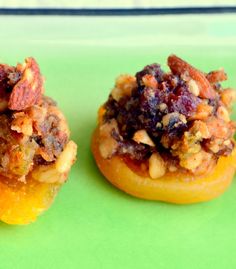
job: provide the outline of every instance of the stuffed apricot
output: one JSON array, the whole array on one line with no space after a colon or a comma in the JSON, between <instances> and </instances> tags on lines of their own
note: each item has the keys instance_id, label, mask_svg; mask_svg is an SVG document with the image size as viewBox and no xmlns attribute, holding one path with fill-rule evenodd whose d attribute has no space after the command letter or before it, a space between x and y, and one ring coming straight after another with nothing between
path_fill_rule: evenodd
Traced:
<instances>
[{"instance_id":1,"label":"stuffed apricot","mask_svg":"<svg viewBox=\"0 0 236 269\"><path fill-rule=\"evenodd\" d=\"M175 55L170 55L168 59L169 72L164 72L158 64L148 65L134 76L126 75L121 75L117 80L106 103L100 107L98 115L98 124L92 138L92 151L99 169L110 182L120 189L134 196L145 199L156 200L182 204L206 201L218 196L225 191L232 181L236 167L236 154L234 149L235 145L233 138L236 126L230 119L231 106L236 96L234 90L229 88L224 89L219 82L226 80L227 76L223 69L206 73L200 71Z\"/></svg>"},{"instance_id":2,"label":"stuffed apricot","mask_svg":"<svg viewBox=\"0 0 236 269\"><path fill-rule=\"evenodd\" d=\"M69 131L65 117L58 108L53 100L43 95L44 90L43 85L43 80L37 62L32 58L27 58L23 64L19 64L15 67L9 66L5 64L0 65L0 171L0 220L10 224L26 224L35 220L37 216L49 207L58 191L60 187L65 181L76 156L76 144L69 139Z\"/></svg>"}]
</instances>

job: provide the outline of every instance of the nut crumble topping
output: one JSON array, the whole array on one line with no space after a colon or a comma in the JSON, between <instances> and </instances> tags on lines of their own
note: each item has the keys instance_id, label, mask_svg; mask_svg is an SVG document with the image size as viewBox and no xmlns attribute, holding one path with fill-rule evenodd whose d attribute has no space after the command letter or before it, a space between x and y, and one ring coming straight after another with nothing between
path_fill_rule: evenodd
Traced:
<instances>
[{"instance_id":1,"label":"nut crumble topping","mask_svg":"<svg viewBox=\"0 0 236 269\"><path fill-rule=\"evenodd\" d=\"M171 54L168 59L168 64L171 72L164 72L158 64L148 65L134 77L127 75L119 77L113 90L108 100L102 107L103 113L100 119L100 130L106 133L106 138L101 134L103 138L101 154L105 158L110 158L115 155L139 163L149 167L149 175L153 178L158 178L168 172L179 170L188 173L203 174L216 164L219 157L230 155L234 147L233 137L236 127L235 123L230 120L231 105L236 98L236 92L230 88L224 89L219 82L228 79L223 69L206 73L200 71L176 56ZM107 145L104 151L104 144Z\"/></svg>"}]
</instances>

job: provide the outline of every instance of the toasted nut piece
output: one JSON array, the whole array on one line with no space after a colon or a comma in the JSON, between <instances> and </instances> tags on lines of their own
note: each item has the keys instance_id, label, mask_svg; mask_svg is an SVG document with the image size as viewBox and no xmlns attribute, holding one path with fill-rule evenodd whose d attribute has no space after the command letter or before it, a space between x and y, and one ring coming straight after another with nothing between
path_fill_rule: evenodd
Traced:
<instances>
[{"instance_id":1,"label":"toasted nut piece","mask_svg":"<svg viewBox=\"0 0 236 269\"><path fill-rule=\"evenodd\" d=\"M229 146L231 144L231 140L229 139L226 140L222 143L227 146Z\"/></svg>"},{"instance_id":2,"label":"toasted nut piece","mask_svg":"<svg viewBox=\"0 0 236 269\"><path fill-rule=\"evenodd\" d=\"M178 170L176 166L172 165L171 164L168 168L168 169L170 172L174 172Z\"/></svg>"},{"instance_id":3,"label":"toasted nut piece","mask_svg":"<svg viewBox=\"0 0 236 269\"><path fill-rule=\"evenodd\" d=\"M158 83L154 76L151 75L151 74L147 74L142 77L143 84L147 87L149 87L155 89L158 87Z\"/></svg>"},{"instance_id":4,"label":"toasted nut piece","mask_svg":"<svg viewBox=\"0 0 236 269\"><path fill-rule=\"evenodd\" d=\"M18 112L20 113L16 113L12 116L14 116L14 118L11 124L11 129L19 133L21 133L27 136L31 136L33 132L32 121L32 119L27 116L27 115L22 112Z\"/></svg>"},{"instance_id":5,"label":"toasted nut piece","mask_svg":"<svg viewBox=\"0 0 236 269\"><path fill-rule=\"evenodd\" d=\"M146 144L152 147L156 146L155 145L154 143L146 131L146 130L143 129L143 130L136 131L133 137L133 140L138 143L141 143Z\"/></svg>"},{"instance_id":6,"label":"toasted nut piece","mask_svg":"<svg viewBox=\"0 0 236 269\"><path fill-rule=\"evenodd\" d=\"M180 160L180 166L189 170L192 170L198 167L201 163L203 159L203 155L202 150L197 153L194 153L190 155L185 155L183 159L181 157Z\"/></svg>"},{"instance_id":7,"label":"toasted nut piece","mask_svg":"<svg viewBox=\"0 0 236 269\"><path fill-rule=\"evenodd\" d=\"M112 131L117 131L115 132L119 133L118 128L117 121L114 119L111 120L111 121L100 126L100 141L99 148L101 156L106 159L106 158L110 158L115 152L118 147L119 146L117 141L112 137Z\"/></svg>"},{"instance_id":8,"label":"toasted nut piece","mask_svg":"<svg viewBox=\"0 0 236 269\"><path fill-rule=\"evenodd\" d=\"M52 183L62 183L66 180L67 176L67 174L66 173L62 174L56 169L55 164L51 164L53 165L43 165L37 166L34 170L33 168L32 175L31 173L33 179L39 181L39 182Z\"/></svg>"},{"instance_id":9,"label":"toasted nut piece","mask_svg":"<svg viewBox=\"0 0 236 269\"><path fill-rule=\"evenodd\" d=\"M201 147L200 143L199 143L202 139L200 132L197 133L200 133L196 135L195 133L190 133L190 131L186 131L183 136L181 140L176 141L171 147L172 151L172 155L177 156L181 155L184 156L188 156L188 155L193 153L197 153L200 151Z\"/></svg>"},{"instance_id":10,"label":"toasted nut piece","mask_svg":"<svg viewBox=\"0 0 236 269\"><path fill-rule=\"evenodd\" d=\"M202 103L201 103L197 106L197 110L196 112L192 117L191 115L191 120L202 120L206 119L210 116L213 111L213 107L209 105Z\"/></svg>"},{"instance_id":11,"label":"toasted nut piece","mask_svg":"<svg viewBox=\"0 0 236 269\"><path fill-rule=\"evenodd\" d=\"M173 113L169 113L163 116L162 119L162 123L164 127L167 127L169 124L171 119L176 118L178 118L180 121L181 122L185 124L187 123L186 117L184 115L177 112L171 112ZM179 124L178 122L175 124Z\"/></svg>"},{"instance_id":12,"label":"toasted nut piece","mask_svg":"<svg viewBox=\"0 0 236 269\"><path fill-rule=\"evenodd\" d=\"M133 89L137 87L136 79L134 76L128 75L121 75L116 79L116 83L115 86L111 92L112 97L117 101L119 101L120 98L124 96L130 96Z\"/></svg>"},{"instance_id":13,"label":"toasted nut piece","mask_svg":"<svg viewBox=\"0 0 236 269\"><path fill-rule=\"evenodd\" d=\"M186 74L198 84L199 90L199 96L203 98L209 99L213 99L216 97L216 93L203 73L199 70L198 70L180 58L175 55L172 55L168 57L168 65L173 73L174 74L176 74L180 76L185 73Z\"/></svg>"},{"instance_id":14,"label":"toasted nut piece","mask_svg":"<svg viewBox=\"0 0 236 269\"><path fill-rule=\"evenodd\" d=\"M228 122L230 121L230 117L228 112L226 108L224 106L220 106L217 110L217 117L220 119L225 120L223 121Z\"/></svg>"},{"instance_id":15,"label":"toasted nut piece","mask_svg":"<svg viewBox=\"0 0 236 269\"><path fill-rule=\"evenodd\" d=\"M199 120L195 120L193 125L190 130L190 132L194 134L200 138L206 139L210 138L210 133L207 127L207 124L204 122Z\"/></svg>"},{"instance_id":16,"label":"toasted nut piece","mask_svg":"<svg viewBox=\"0 0 236 269\"><path fill-rule=\"evenodd\" d=\"M216 154L218 151L219 153L220 148L220 144L217 143L218 138L217 140L216 138L211 144L211 141L208 147L212 152ZM219 140L220 142L221 143L222 143L221 140Z\"/></svg>"},{"instance_id":17,"label":"toasted nut piece","mask_svg":"<svg viewBox=\"0 0 236 269\"><path fill-rule=\"evenodd\" d=\"M193 170L191 171L195 174L193 175L200 175L207 174L207 172L211 171L211 170L214 166L215 168L216 160L212 154L203 150L201 151L202 155L202 161L200 165Z\"/></svg>"},{"instance_id":18,"label":"toasted nut piece","mask_svg":"<svg viewBox=\"0 0 236 269\"><path fill-rule=\"evenodd\" d=\"M225 73L223 68L221 68L221 69L208 73L206 77L210 83L215 83L227 80L227 74Z\"/></svg>"},{"instance_id":19,"label":"toasted nut piece","mask_svg":"<svg viewBox=\"0 0 236 269\"><path fill-rule=\"evenodd\" d=\"M23 110L29 107L38 103L41 99L43 91L43 79L40 73L40 71L37 63L36 62L33 58L28 58L24 61L26 62L22 65L18 65L17 67L23 74L21 79L17 82L12 91L9 99L8 108L12 110Z\"/></svg>"},{"instance_id":20,"label":"toasted nut piece","mask_svg":"<svg viewBox=\"0 0 236 269\"><path fill-rule=\"evenodd\" d=\"M222 102L229 108L236 99L236 90L235 90L231 88L226 88L228 89L223 90L220 95L221 97Z\"/></svg>"},{"instance_id":21,"label":"toasted nut piece","mask_svg":"<svg viewBox=\"0 0 236 269\"><path fill-rule=\"evenodd\" d=\"M161 156L157 153L153 153L149 159L149 174L152 179L156 179L164 175L166 171L166 168L165 163Z\"/></svg>"},{"instance_id":22,"label":"toasted nut piece","mask_svg":"<svg viewBox=\"0 0 236 269\"><path fill-rule=\"evenodd\" d=\"M70 132L65 116L62 112L62 111L59 110L58 107L54 106L49 106L47 112L49 114L53 114L55 115L60 119L58 127L59 130L64 133L69 137L70 136Z\"/></svg>"},{"instance_id":23,"label":"toasted nut piece","mask_svg":"<svg viewBox=\"0 0 236 269\"><path fill-rule=\"evenodd\" d=\"M57 159L55 164L56 168L56 170L60 173L64 173L69 172L70 169L73 163L75 162L77 150L77 146L73 141L69 141L66 145L64 149Z\"/></svg>"},{"instance_id":24,"label":"toasted nut piece","mask_svg":"<svg viewBox=\"0 0 236 269\"><path fill-rule=\"evenodd\" d=\"M222 139L226 139L229 135L231 131L230 131L226 122L225 122L221 119L214 117L210 117L206 122L208 130L209 130L211 136Z\"/></svg>"},{"instance_id":25,"label":"toasted nut piece","mask_svg":"<svg viewBox=\"0 0 236 269\"><path fill-rule=\"evenodd\" d=\"M199 89L199 88L195 80L192 79L187 83L189 87L189 91L196 96L198 96L200 92Z\"/></svg>"},{"instance_id":26,"label":"toasted nut piece","mask_svg":"<svg viewBox=\"0 0 236 269\"><path fill-rule=\"evenodd\" d=\"M168 108L166 104L165 103L161 103L158 108L161 110L159 111L164 111ZM157 124L158 124L158 123L157 122Z\"/></svg>"}]
</instances>

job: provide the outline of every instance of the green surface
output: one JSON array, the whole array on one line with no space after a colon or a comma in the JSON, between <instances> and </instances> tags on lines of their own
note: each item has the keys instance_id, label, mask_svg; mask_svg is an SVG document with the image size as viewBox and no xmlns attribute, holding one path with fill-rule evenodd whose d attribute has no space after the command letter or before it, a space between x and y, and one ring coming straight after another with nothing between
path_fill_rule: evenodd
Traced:
<instances>
[{"instance_id":1,"label":"green surface","mask_svg":"<svg viewBox=\"0 0 236 269\"><path fill-rule=\"evenodd\" d=\"M224 66L229 76L227 85L236 86L236 16L222 16L134 17L130 18L58 17L0 17L0 61L14 64L28 56L36 57L46 78L46 93L56 99L68 118L73 138L79 145L78 160L72 170L69 180L63 187L52 207L33 224L26 226L10 226L0 223L0 268L86 268L90 269L131 268L139 269L152 268L165 269L180 268L236 268L236 262L236 181L223 196L211 202L187 206L179 206L156 202L137 200L117 190L104 180L97 169L91 155L89 146L91 133L95 125L97 108L105 101L117 75L121 73L133 73L149 63L158 62L165 64L166 58L170 53L176 53L206 71Z\"/></svg>"}]
</instances>

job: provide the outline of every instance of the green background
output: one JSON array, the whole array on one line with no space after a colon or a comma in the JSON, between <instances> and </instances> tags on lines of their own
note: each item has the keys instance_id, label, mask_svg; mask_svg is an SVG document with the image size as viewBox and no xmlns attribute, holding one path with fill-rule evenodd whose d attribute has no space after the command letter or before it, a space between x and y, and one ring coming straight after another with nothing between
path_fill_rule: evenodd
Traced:
<instances>
[{"instance_id":1,"label":"green background","mask_svg":"<svg viewBox=\"0 0 236 269\"><path fill-rule=\"evenodd\" d=\"M46 79L46 93L56 99L69 120L73 138L79 145L78 159L73 168L68 181L62 188L53 206L34 223L27 226L11 226L0 223L0 268L106 268L159 268L236 268L236 181L223 196L208 203L184 206L179 206L156 202L139 200L129 196L116 189L104 180L95 165L90 150L90 137L96 123L96 113L99 105L105 101L117 75L121 73L129 73L133 74L147 64L159 61L166 69L166 58L171 53L175 53L206 71L224 66L229 76L229 80L225 85L236 86L236 15L213 15L209 16L112 17L0 17L0 62L14 64L28 56L34 56L40 64L42 72Z\"/></svg>"}]
</instances>

